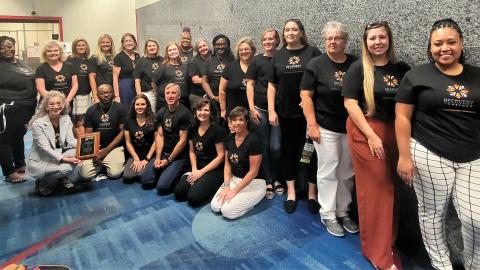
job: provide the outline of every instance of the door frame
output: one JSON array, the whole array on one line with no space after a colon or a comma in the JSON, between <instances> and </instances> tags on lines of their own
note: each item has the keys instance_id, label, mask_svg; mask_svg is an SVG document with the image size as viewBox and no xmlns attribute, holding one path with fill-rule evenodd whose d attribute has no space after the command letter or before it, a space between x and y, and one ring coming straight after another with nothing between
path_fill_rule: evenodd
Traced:
<instances>
[{"instance_id":1,"label":"door frame","mask_svg":"<svg viewBox=\"0 0 480 270\"><path fill-rule=\"evenodd\" d=\"M54 23L58 23L59 29L59 41L63 42L63 26L62 17L42 16L8 16L0 15L0 22L4 22L25 23L37 22Z\"/></svg>"}]
</instances>

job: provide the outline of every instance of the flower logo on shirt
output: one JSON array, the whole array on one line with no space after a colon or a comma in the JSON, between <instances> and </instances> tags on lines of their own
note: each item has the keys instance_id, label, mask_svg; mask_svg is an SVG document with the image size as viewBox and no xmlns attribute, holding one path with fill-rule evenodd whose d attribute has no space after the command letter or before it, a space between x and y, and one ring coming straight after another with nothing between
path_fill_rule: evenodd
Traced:
<instances>
[{"instance_id":1,"label":"flower logo on shirt","mask_svg":"<svg viewBox=\"0 0 480 270\"><path fill-rule=\"evenodd\" d=\"M107 61L108 65L113 66L113 60L111 59Z\"/></svg>"},{"instance_id":2,"label":"flower logo on shirt","mask_svg":"<svg viewBox=\"0 0 480 270\"><path fill-rule=\"evenodd\" d=\"M183 63L187 62L188 58L189 57L183 56L180 58L181 63Z\"/></svg>"},{"instance_id":3,"label":"flower logo on shirt","mask_svg":"<svg viewBox=\"0 0 480 270\"><path fill-rule=\"evenodd\" d=\"M80 70L85 71L89 68L88 67L86 64L81 64L80 66Z\"/></svg>"},{"instance_id":4,"label":"flower logo on shirt","mask_svg":"<svg viewBox=\"0 0 480 270\"><path fill-rule=\"evenodd\" d=\"M231 154L229 159L231 163L233 163L238 164L239 158L237 154L236 153L232 153L234 154Z\"/></svg>"},{"instance_id":5,"label":"flower logo on shirt","mask_svg":"<svg viewBox=\"0 0 480 270\"><path fill-rule=\"evenodd\" d=\"M466 98L469 92L469 90L462 85L456 84L452 85L454 86L448 86L447 90L450 94L450 96L452 96L458 99L465 98Z\"/></svg>"},{"instance_id":6,"label":"flower logo on shirt","mask_svg":"<svg viewBox=\"0 0 480 270\"><path fill-rule=\"evenodd\" d=\"M157 63L153 63L152 65L152 69L155 70L157 70L159 68L159 64Z\"/></svg>"},{"instance_id":7,"label":"flower logo on shirt","mask_svg":"<svg viewBox=\"0 0 480 270\"><path fill-rule=\"evenodd\" d=\"M336 81L341 82L343 82L344 74L345 76L346 72L339 70L337 72L336 71L334 75L336 80Z\"/></svg>"},{"instance_id":8,"label":"flower logo on shirt","mask_svg":"<svg viewBox=\"0 0 480 270\"><path fill-rule=\"evenodd\" d=\"M201 142L196 142L195 147L196 150L199 151L203 151L204 147L203 143Z\"/></svg>"},{"instance_id":9,"label":"flower logo on shirt","mask_svg":"<svg viewBox=\"0 0 480 270\"><path fill-rule=\"evenodd\" d=\"M168 118L166 119L165 120L164 124L166 128L171 128L172 126L172 119Z\"/></svg>"},{"instance_id":10,"label":"flower logo on shirt","mask_svg":"<svg viewBox=\"0 0 480 270\"><path fill-rule=\"evenodd\" d=\"M136 139L140 141L144 139L144 132L139 130L140 131L136 131L134 135Z\"/></svg>"},{"instance_id":11,"label":"flower logo on shirt","mask_svg":"<svg viewBox=\"0 0 480 270\"><path fill-rule=\"evenodd\" d=\"M107 114L102 114L100 117L101 121L105 123L109 121L109 115Z\"/></svg>"},{"instance_id":12,"label":"flower logo on shirt","mask_svg":"<svg viewBox=\"0 0 480 270\"><path fill-rule=\"evenodd\" d=\"M60 74L61 75L57 75L56 74L55 79L58 83L64 82L66 81L66 77L64 75Z\"/></svg>"},{"instance_id":13,"label":"flower logo on shirt","mask_svg":"<svg viewBox=\"0 0 480 270\"><path fill-rule=\"evenodd\" d=\"M394 77L396 76L390 75L385 75L383 78L384 82L387 86L392 87L394 88L398 86L398 80Z\"/></svg>"},{"instance_id":14,"label":"flower logo on shirt","mask_svg":"<svg viewBox=\"0 0 480 270\"><path fill-rule=\"evenodd\" d=\"M182 71L177 69L175 72L175 73L177 77L181 77L183 75Z\"/></svg>"},{"instance_id":15,"label":"flower logo on shirt","mask_svg":"<svg viewBox=\"0 0 480 270\"><path fill-rule=\"evenodd\" d=\"M291 65L295 65L299 63L300 61L300 57L298 56L293 56L288 59L288 63Z\"/></svg>"},{"instance_id":16,"label":"flower logo on shirt","mask_svg":"<svg viewBox=\"0 0 480 270\"><path fill-rule=\"evenodd\" d=\"M247 79L245 78L243 79L242 80L242 85L245 86L247 85Z\"/></svg>"},{"instance_id":17,"label":"flower logo on shirt","mask_svg":"<svg viewBox=\"0 0 480 270\"><path fill-rule=\"evenodd\" d=\"M225 69L225 64L221 63L217 65L217 70L222 71L223 71L224 67Z\"/></svg>"}]
</instances>

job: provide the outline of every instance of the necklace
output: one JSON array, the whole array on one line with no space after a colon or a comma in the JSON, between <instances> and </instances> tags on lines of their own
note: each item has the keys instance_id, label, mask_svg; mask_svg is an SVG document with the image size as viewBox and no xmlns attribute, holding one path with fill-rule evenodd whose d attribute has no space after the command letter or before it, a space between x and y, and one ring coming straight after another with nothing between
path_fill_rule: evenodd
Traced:
<instances>
[{"instance_id":1,"label":"necklace","mask_svg":"<svg viewBox=\"0 0 480 270\"><path fill-rule=\"evenodd\" d=\"M101 118L100 116L102 122L108 122L109 120L109 113L111 109L113 106L113 102L111 102L110 106L107 112L106 113L100 103L100 107L102 112Z\"/></svg>"},{"instance_id":2,"label":"necklace","mask_svg":"<svg viewBox=\"0 0 480 270\"><path fill-rule=\"evenodd\" d=\"M215 55L216 59L220 62L217 66L217 70L223 71L224 67L225 69L225 64L223 62L224 59L222 57L222 60L219 59L218 55Z\"/></svg>"}]
</instances>

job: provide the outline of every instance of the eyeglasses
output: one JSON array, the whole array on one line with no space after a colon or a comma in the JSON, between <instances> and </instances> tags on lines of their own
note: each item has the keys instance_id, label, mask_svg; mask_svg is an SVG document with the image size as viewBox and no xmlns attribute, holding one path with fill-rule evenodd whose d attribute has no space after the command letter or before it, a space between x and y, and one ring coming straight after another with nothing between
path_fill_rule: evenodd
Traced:
<instances>
[{"instance_id":1,"label":"eyeglasses","mask_svg":"<svg viewBox=\"0 0 480 270\"><path fill-rule=\"evenodd\" d=\"M325 41L332 42L330 41L335 41L335 42L339 41L343 41L345 38L337 36L333 37L329 37L325 38Z\"/></svg>"},{"instance_id":2,"label":"eyeglasses","mask_svg":"<svg viewBox=\"0 0 480 270\"><path fill-rule=\"evenodd\" d=\"M370 29L384 26L388 27L388 22L386 21L377 21L366 25L365 30L369 30Z\"/></svg>"}]
</instances>

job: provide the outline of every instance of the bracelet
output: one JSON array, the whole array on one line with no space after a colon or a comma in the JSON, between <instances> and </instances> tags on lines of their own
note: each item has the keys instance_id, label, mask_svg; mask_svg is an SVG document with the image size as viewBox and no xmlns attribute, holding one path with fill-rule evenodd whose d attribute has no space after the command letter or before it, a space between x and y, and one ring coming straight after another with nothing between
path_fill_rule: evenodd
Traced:
<instances>
[{"instance_id":1,"label":"bracelet","mask_svg":"<svg viewBox=\"0 0 480 270\"><path fill-rule=\"evenodd\" d=\"M225 183L225 181L221 186L222 189L227 188L229 188L229 183Z\"/></svg>"},{"instance_id":2,"label":"bracelet","mask_svg":"<svg viewBox=\"0 0 480 270\"><path fill-rule=\"evenodd\" d=\"M144 159L148 162L152 159L148 157L147 157Z\"/></svg>"},{"instance_id":3,"label":"bracelet","mask_svg":"<svg viewBox=\"0 0 480 270\"><path fill-rule=\"evenodd\" d=\"M169 164L173 161L170 160L170 157L169 157L166 159Z\"/></svg>"}]
</instances>

